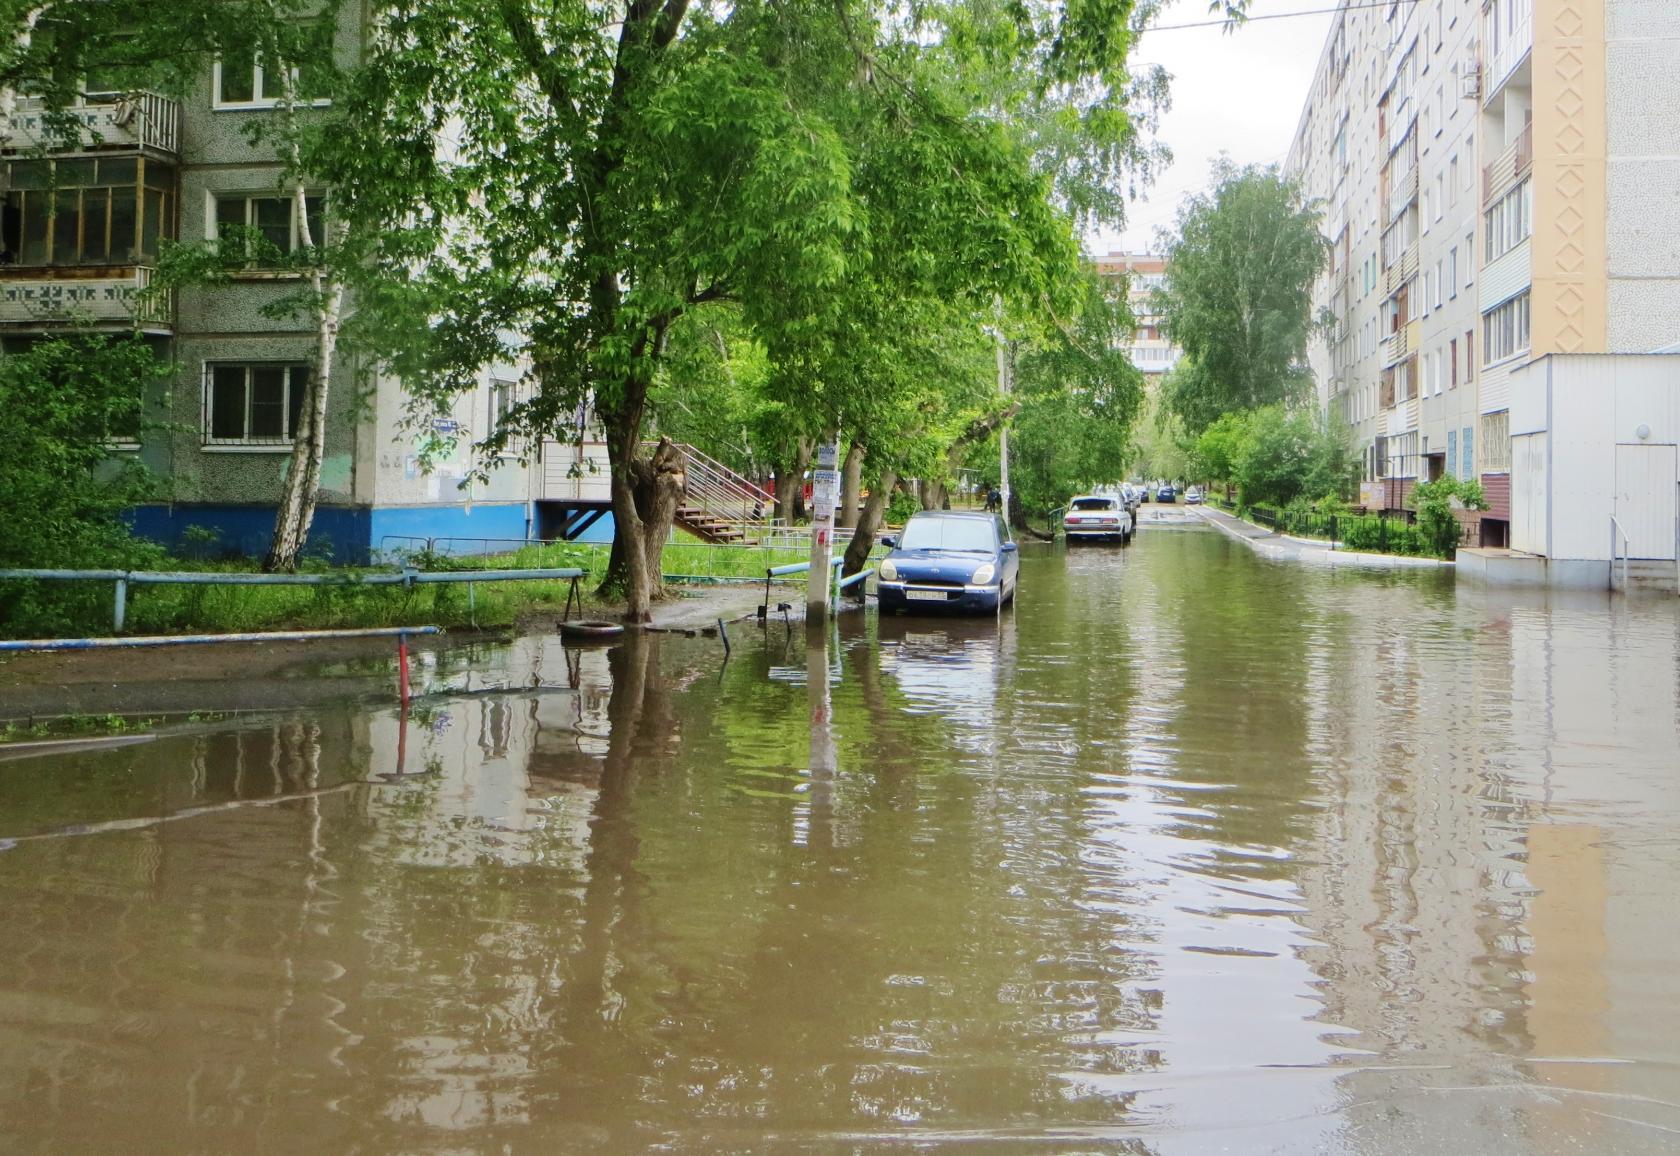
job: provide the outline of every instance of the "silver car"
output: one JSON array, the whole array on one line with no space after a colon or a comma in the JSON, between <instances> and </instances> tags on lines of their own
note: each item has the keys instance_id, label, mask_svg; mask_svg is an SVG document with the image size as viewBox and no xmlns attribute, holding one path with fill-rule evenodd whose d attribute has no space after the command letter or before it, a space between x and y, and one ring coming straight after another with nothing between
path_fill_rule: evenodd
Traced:
<instances>
[{"instance_id":1,"label":"silver car","mask_svg":"<svg viewBox=\"0 0 1680 1156\"><path fill-rule=\"evenodd\" d=\"M1099 540L1129 542L1134 530L1133 516L1122 498L1110 495L1083 495L1071 499L1063 519L1064 534L1069 542Z\"/></svg>"}]
</instances>

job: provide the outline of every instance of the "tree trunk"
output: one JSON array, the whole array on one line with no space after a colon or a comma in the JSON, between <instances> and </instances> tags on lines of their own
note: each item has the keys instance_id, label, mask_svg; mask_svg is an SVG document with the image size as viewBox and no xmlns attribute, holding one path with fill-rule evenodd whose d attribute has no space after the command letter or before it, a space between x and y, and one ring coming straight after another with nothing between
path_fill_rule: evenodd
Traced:
<instances>
[{"instance_id":1,"label":"tree trunk","mask_svg":"<svg viewBox=\"0 0 1680 1156\"><path fill-rule=\"evenodd\" d=\"M793 521L795 489L799 481L799 475L784 469L778 471L774 476L775 516L783 525L791 525Z\"/></svg>"},{"instance_id":2,"label":"tree trunk","mask_svg":"<svg viewBox=\"0 0 1680 1156\"><path fill-rule=\"evenodd\" d=\"M270 546L262 568L269 572L295 572L310 531L317 501L323 458L331 369L342 318L344 287L337 278L329 279L318 263L310 274L317 307L317 344L314 364L299 413L300 428L293 431L293 446ZM305 187L300 176L293 185L293 211L296 215L300 240L305 247L314 247L307 215Z\"/></svg>"},{"instance_id":3,"label":"tree trunk","mask_svg":"<svg viewBox=\"0 0 1680 1156\"><path fill-rule=\"evenodd\" d=\"M776 517L786 525L791 525L805 517L803 494L804 473L808 467L813 453L813 444L809 439L801 437L796 440L795 460L790 470L778 470L775 477Z\"/></svg>"},{"instance_id":4,"label":"tree trunk","mask_svg":"<svg viewBox=\"0 0 1680 1156\"><path fill-rule=\"evenodd\" d=\"M664 436L648 459L640 458L636 426L627 425L619 414L609 419L608 451L611 468L611 491L615 533L607 572L601 588L604 593L618 593L626 600L625 622L640 624L651 621L651 603L662 596L662 555L686 481L680 451Z\"/></svg>"},{"instance_id":5,"label":"tree trunk","mask_svg":"<svg viewBox=\"0 0 1680 1156\"><path fill-rule=\"evenodd\" d=\"M879 483L872 488L859 516L856 527L844 555L843 574L850 575L861 571L874 544L875 537L888 502L897 482L896 472L889 467L883 469ZM856 589L861 593L861 583Z\"/></svg>"},{"instance_id":6,"label":"tree trunk","mask_svg":"<svg viewBox=\"0 0 1680 1156\"><path fill-rule=\"evenodd\" d=\"M853 527L858 524L859 498L861 487L861 474L865 451L863 444L854 438L849 447L842 467L839 504L836 514L836 527Z\"/></svg>"}]
</instances>

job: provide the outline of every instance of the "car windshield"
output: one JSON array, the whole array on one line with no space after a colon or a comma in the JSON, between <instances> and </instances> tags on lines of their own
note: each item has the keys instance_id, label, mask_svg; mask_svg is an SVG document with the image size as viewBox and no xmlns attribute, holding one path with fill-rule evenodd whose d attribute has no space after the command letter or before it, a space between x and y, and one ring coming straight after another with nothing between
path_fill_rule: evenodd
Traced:
<instances>
[{"instance_id":1,"label":"car windshield","mask_svg":"<svg viewBox=\"0 0 1680 1156\"><path fill-rule=\"evenodd\" d=\"M993 552L997 544L994 528L989 520L957 517L951 518L917 516L910 519L901 537L899 548L906 550L932 550Z\"/></svg>"},{"instance_id":2,"label":"car windshield","mask_svg":"<svg viewBox=\"0 0 1680 1156\"><path fill-rule=\"evenodd\" d=\"M1110 498L1093 497L1091 498L1077 498L1072 503L1072 509L1077 510L1112 510L1115 506L1115 500Z\"/></svg>"}]
</instances>

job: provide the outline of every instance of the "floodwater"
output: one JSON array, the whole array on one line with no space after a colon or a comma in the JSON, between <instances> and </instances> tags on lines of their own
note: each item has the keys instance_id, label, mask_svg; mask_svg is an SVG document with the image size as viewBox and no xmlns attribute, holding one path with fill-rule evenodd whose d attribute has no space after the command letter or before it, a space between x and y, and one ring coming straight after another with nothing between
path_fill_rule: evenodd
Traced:
<instances>
[{"instance_id":1,"label":"floodwater","mask_svg":"<svg viewBox=\"0 0 1680 1156\"><path fill-rule=\"evenodd\" d=\"M995 622L846 618L831 636L739 624L728 664L716 639L660 636L608 650L564 651L554 639L442 652L405 724L389 700L238 718L140 746L0 765L0 1150L229 1152L805 1151L1531 1153L1671 1152L1680 1146L1680 616L1673 602L1479 593L1438 574L1338 573L1267 563L1211 532L1146 530L1131 549L1026 552L1018 607Z\"/></svg>"}]
</instances>

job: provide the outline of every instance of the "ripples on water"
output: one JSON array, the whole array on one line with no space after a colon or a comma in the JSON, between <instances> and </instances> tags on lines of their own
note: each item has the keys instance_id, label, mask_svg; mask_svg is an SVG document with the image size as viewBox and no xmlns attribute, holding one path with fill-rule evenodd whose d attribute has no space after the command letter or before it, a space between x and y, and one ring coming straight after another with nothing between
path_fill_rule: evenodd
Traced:
<instances>
[{"instance_id":1,"label":"ripples on water","mask_svg":"<svg viewBox=\"0 0 1680 1156\"><path fill-rule=\"evenodd\" d=\"M0 764L0 1101L6 1147L490 1151L499 1149L866 1150L900 1141L1042 1151L1668 1151L1680 1138L1680 852L1680 619L1673 604L1461 591L1439 575L1321 572L1268 564L1210 534L1154 530L1131 548L1029 554L1018 608L997 622L848 618L828 641L774 623L723 666L715 643L675 638L569 654L549 640L446 654L407 724L384 705L261 717L133 748Z\"/></svg>"}]
</instances>

